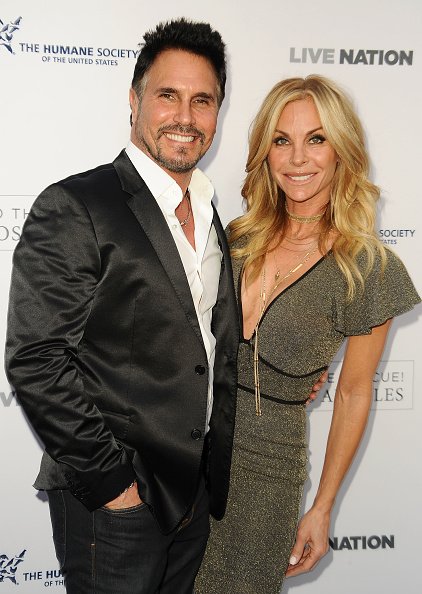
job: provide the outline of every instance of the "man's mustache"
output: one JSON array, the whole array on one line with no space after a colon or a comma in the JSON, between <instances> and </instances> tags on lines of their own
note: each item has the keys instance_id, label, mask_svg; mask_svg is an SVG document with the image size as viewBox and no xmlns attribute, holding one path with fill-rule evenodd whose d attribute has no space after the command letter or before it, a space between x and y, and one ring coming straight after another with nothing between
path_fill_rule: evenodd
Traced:
<instances>
[{"instance_id":1,"label":"man's mustache","mask_svg":"<svg viewBox=\"0 0 422 594\"><path fill-rule=\"evenodd\" d=\"M187 126L183 126L179 124L174 124L176 125L162 127L158 129L159 137L165 133L177 133L196 136L200 138L201 143L204 143L205 139L205 134L192 125Z\"/></svg>"}]
</instances>

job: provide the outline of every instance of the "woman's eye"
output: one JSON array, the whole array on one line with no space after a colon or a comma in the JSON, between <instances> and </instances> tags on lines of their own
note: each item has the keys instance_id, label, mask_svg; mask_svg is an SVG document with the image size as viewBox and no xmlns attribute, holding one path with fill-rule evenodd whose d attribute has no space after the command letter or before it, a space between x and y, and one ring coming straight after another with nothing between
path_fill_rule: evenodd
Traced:
<instances>
[{"instance_id":1,"label":"woman's eye","mask_svg":"<svg viewBox=\"0 0 422 594\"><path fill-rule=\"evenodd\" d=\"M274 144L278 146L283 146L289 144L289 140L284 137L278 137L274 139Z\"/></svg>"},{"instance_id":2,"label":"woman's eye","mask_svg":"<svg viewBox=\"0 0 422 594\"><path fill-rule=\"evenodd\" d=\"M309 140L310 144L319 144L323 143L326 139L324 136L320 135L313 135Z\"/></svg>"}]
</instances>

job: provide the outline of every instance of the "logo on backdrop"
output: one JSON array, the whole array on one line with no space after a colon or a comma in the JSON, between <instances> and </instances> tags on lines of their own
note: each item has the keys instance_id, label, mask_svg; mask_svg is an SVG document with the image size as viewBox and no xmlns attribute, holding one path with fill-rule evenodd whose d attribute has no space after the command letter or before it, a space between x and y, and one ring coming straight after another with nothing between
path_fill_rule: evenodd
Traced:
<instances>
[{"instance_id":1,"label":"logo on backdrop","mask_svg":"<svg viewBox=\"0 0 422 594\"><path fill-rule=\"evenodd\" d=\"M323 48L300 48L290 47L290 62L295 63L304 63L315 64L319 63L326 64L355 65L382 66L413 66L413 50L375 49L345 49Z\"/></svg>"},{"instance_id":2,"label":"logo on backdrop","mask_svg":"<svg viewBox=\"0 0 422 594\"><path fill-rule=\"evenodd\" d=\"M13 251L17 244L20 238L23 225L33 203L35 196L31 195L0 195L0 201L1 205L0 212L0 251Z\"/></svg>"},{"instance_id":3,"label":"logo on backdrop","mask_svg":"<svg viewBox=\"0 0 422 594\"><path fill-rule=\"evenodd\" d=\"M119 66L119 60L136 59L140 50L140 43L136 49L114 47L107 45L96 47L92 45L63 45L56 42L52 43L46 40L25 40L18 43L14 43L14 48L12 47L13 35L20 27L20 23L23 17L19 17L5 25L0 18L0 43L10 54L24 56L28 58L32 56L41 59L44 63L73 65L94 66Z\"/></svg>"},{"instance_id":4,"label":"logo on backdrop","mask_svg":"<svg viewBox=\"0 0 422 594\"><path fill-rule=\"evenodd\" d=\"M25 558L26 550L23 550L20 554L13 557L3 554L0 555L0 583L15 584L13 585L18 586L24 582L41 582L47 588L64 585L64 580L60 569L42 570L32 570L22 571L23 566L22 563L27 562ZM0 593L2 587L0 584Z\"/></svg>"},{"instance_id":5,"label":"logo on backdrop","mask_svg":"<svg viewBox=\"0 0 422 594\"><path fill-rule=\"evenodd\" d=\"M19 404L16 398L16 393L14 390L10 389L5 391L0 391L0 407L8 408L14 406L19 406Z\"/></svg>"},{"instance_id":6,"label":"logo on backdrop","mask_svg":"<svg viewBox=\"0 0 422 594\"><path fill-rule=\"evenodd\" d=\"M5 554L0 554L0 583L12 583L16 585L19 583L16 576L19 566L24 560L26 550L23 550L20 554L10 558Z\"/></svg>"},{"instance_id":7,"label":"logo on backdrop","mask_svg":"<svg viewBox=\"0 0 422 594\"><path fill-rule=\"evenodd\" d=\"M394 535L387 536L383 535L379 536L375 535L370 536L351 536L335 537L329 538L329 544L331 549L335 551L352 550L364 550L371 549L369 550L386 549L395 549L395 539Z\"/></svg>"},{"instance_id":8,"label":"logo on backdrop","mask_svg":"<svg viewBox=\"0 0 422 594\"><path fill-rule=\"evenodd\" d=\"M414 361L393 361L381 361L373 380L373 396L371 408L375 410L381 409L386 410L394 410L413 409ZM336 388L341 366L341 361L334 361L330 368L328 380L326 385L321 391L321 402L316 406L315 411L333 410L334 401Z\"/></svg>"},{"instance_id":9,"label":"logo on backdrop","mask_svg":"<svg viewBox=\"0 0 422 594\"><path fill-rule=\"evenodd\" d=\"M409 239L413 239L415 234L416 229L405 229L385 228L379 230L379 237L381 241L385 244L392 245L397 245L403 240Z\"/></svg>"},{"instance_id":10,"label":"logo on backdrop","mask_svg":"<svg viewBox=\"0 0 422 594\"><path fill-rule=\"evenodd\" d=\"M17 17L13 22L13 19L10 23L6 24L0 19L0 46L4 47L6 50L12 54L15 54L12 45L14 33L19 30L20 24L22 17Z\"/></svg>"}]
</instances>

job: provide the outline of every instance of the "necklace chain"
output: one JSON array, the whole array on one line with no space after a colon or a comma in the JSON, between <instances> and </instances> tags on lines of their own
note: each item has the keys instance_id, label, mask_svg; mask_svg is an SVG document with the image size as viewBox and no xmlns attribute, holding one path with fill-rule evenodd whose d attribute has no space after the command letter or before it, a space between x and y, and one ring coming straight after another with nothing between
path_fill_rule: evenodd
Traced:
<instances>
[{"instance_id":1,"label":"necklace chain","mask_svg":"<svg viewBox=\"0 0 422 594\"><path fill-rule=\"evenodd\" d=\"M304 243L298 243L290 242L292 246L300 247L304 247L307 249L293 249L293 247L288 247L285 245L280 245L280 248L287 251L296 253L297 254L305 253L308 249L307 246L315 245L316 244L315 240L310 242Z\"/></svg>"},{"instance_id":2,"label":"necklace chain","mask_svg":"<svg viewBox=\"0 0 422 594\"><path fill-rule=\"evenodd\" d=\"M304 241L302 241L299 239L294 237L290 237L286 235L284 235L283 239L287 241L289 243L298 246L307 246L312 244L317 240L313 239L310 241L305 241L307 240L313 237L317 237L317 234L312 234L302 238Z\"/></svg>"},{"instance_id":3,"label":"necklace chain","mask_svg":"<svg viewBox=\"0 0 422 594\"><path fill-rule=\"evenodd\" d=\"M255 342L254 343L254 354L253 358L254 368L255 400L255 408L257 417L262 415L260 391L259 362L259 349L258 345L259 325L266 309L268 303L277 288L286 280L303 267L317 250L317 246L315 243L311 249L307 250L303 258L296 264L283 276L280 275L280 269L277 269L274 278L274 284L267 296L266 287L266 276L265 261L261 274L261 286L259 300L259 316L254 331Z\"/></svg>"},{"instance_id":4,"label":"necklace chain","mask_svg":"<svg viewBox=\"0 0 422 594\"><path fill-rule=\"evenodd\" d=\"M188 212L186 218L184 218L181 222L179 219L179 222L182 227L186 225L189 221L191 217L192 210L191 206L189 189L187 189L184 195L184 197L186 197L188 204Z\"/></svg>"},{"instance_id":5,"label":"necklace chain","mask_svg":"<svg viewBox=\"0 0 422 594\"><path fill-rule=\"evenodd\" d=\"M280 278L280 269L277 269L274 279L275 282L271 290L268 294L268 300L270 299L276 289L280 284L291 276L301 268L317 250L317 245L314 243L311 249L307 250L305 254L299 263L293 266L285 275ZM266 287L266 271L264 266L261 274L263 289L263 297L261 301L261 316L267 304L267 298L265 293Z\"/></svg>"}]
</instances>

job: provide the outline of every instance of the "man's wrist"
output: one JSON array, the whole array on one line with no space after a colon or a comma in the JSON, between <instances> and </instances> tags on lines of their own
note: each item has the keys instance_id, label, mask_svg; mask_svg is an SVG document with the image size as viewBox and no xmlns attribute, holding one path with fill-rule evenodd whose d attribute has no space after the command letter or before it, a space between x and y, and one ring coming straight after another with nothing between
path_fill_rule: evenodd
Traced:
<instances>
[{"instance_id":1,"label":"man's wrist","mask_svg":"<svg viewBox=\"0 0 422 594\"><path fill-rule=\"evenodd\" d=\"M132 507L142 502L139 497L137 486L137 481L135 480L127 487L113 500L108 502L105 506L110 509L122 509L128 507Z\"/></svg>"},{"instance_id":2,"label":"man's wrist","mask_svg":"<svg viewBox=\"0 0 422 594\"><path fill-rule=\"evenodd\" d=\"M124 489L119 495L120 496L126 494L129 490L129 489L133 488L136 484L136 479L132 481L129 486Z\"/></svg>"}]
</instances>

